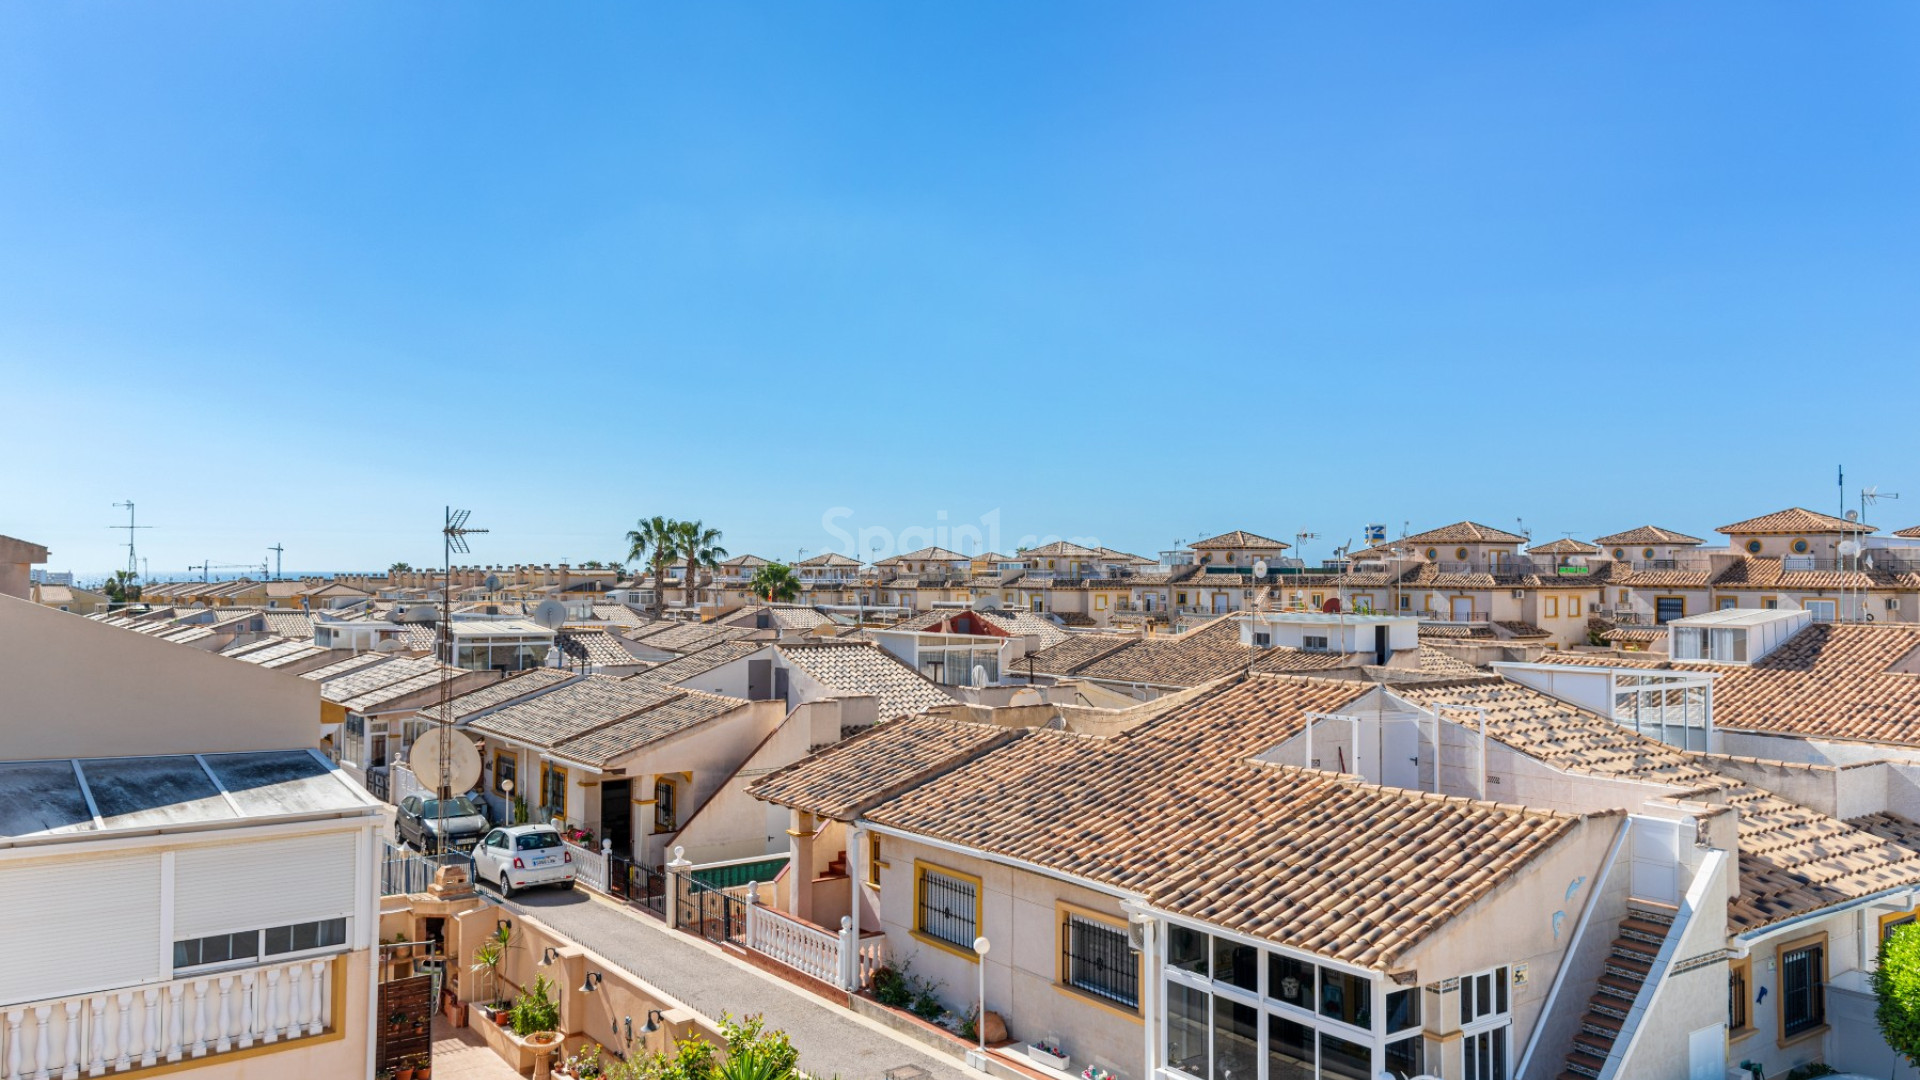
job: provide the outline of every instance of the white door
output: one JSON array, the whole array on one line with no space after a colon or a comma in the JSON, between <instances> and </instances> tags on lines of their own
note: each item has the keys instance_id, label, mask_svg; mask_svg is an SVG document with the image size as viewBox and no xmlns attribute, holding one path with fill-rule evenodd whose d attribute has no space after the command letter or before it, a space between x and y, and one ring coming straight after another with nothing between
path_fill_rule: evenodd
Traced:
<instances>
[{"instance_id":1,"label":"white door","mask_svg":"<svg viewBox=\"0 0 1920 1080\"><path fill-rule=\"evenodd\" d=\"M1632 819L1630 892L1633 897L1670 904L1678 904L1679 823L1637 817Z\"/></svg>"},{"instance_id":2,"label":"white door","mask_svg":"<svg viewBox=\"0 0 1920 1080\"><path fill-rule=\"evenodd\" d=\"M1450 600L1451 616L1454 621L1466 621L1470 619L1473 611L1471 597L1452 597Z\"/></svg>"},{"instance_id":3,"label":"white door","mask_svg":"<svg viewBox=\"0 0 1920 1080\"><path fill-rule=\"evenodd\" d=\"M1726 1055L1726 1032L1724 1024L1717 1024L1690 1032L1688 1043L1689 1067L1688 1080L1723 1080L1727 1072Z\"/></svg>"},{"instance_id":4,"label":"white door","mask_svg":"<svg viewBox=\"0 0 1920 1080\"><path fill-rule=\"evenodd\" d=\"M1419 789L1419 775L1418 758L1420 743L1418 721L1410 719L1385 721L1382 726L1380 751L1382 783L1389 786L1411 789Z\"/></svg>"}]
</instances>

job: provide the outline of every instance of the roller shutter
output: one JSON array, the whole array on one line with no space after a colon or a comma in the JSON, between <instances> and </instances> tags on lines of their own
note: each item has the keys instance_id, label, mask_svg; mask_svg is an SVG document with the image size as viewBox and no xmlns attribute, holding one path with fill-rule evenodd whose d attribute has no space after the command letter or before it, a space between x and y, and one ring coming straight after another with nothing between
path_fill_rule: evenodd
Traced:
<instances>
[{"instance_id":1,"label":"roller shutter","mask_svg":"<svg viewBox=\"0 0 1920 1080\"><path fill-rule=\"evenodd\" d=\"M138 984L169 977L162 968L160 855L156 854L8 863L0 874L0 956L0 1006Z\"/></svg>"},{"instance_id":2,"label":"roller shutter","mask_svg":"<svg viewBox=\"0 0 1920 1080\"><path fill-rule=\"evenodd\" d=\"M338 833L181 850L175 858L175 940L293 924L354 914L356 872L355 833Z\"/></svg>"}]
</instances>

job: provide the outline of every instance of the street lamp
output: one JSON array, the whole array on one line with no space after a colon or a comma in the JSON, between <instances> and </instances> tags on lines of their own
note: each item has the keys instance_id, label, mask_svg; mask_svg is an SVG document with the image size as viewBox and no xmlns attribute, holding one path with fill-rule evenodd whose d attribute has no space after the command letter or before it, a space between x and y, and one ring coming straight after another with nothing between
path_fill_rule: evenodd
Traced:
<instances>
[{"instance_id":1,"label":"street lamp","mask_svg":"<svg viewBox=\"0 0 1920 1080\"><path fill-rule=\"evenodd\" d=\"M985 958L990 948L990 941L984 935L974 938L973 948L979 960L979 1009L976 1019L976 1030L979 1048L983 1056L986 1048L985 1039Z\"/></svg>"}]
</instances>

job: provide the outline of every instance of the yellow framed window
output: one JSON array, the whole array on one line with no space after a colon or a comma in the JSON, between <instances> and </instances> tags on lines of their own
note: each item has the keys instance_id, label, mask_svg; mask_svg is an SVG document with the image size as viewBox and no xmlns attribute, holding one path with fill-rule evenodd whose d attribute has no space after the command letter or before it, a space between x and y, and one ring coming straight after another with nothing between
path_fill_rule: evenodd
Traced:
<instances>
[{"instance_id":1,"label":"yellow framed window","mask_svg":"<svg viewBox=\"0 0 1920 1080\"><path fill-rule=\"evenodd\" d=\"M1137 1014L1140 1000L1140 954L1131 946L1125 920L1062 902L1056 902L1057 947L1056 982L1060 987L1086 996L1103 1005Z\"/></svg>"},{"instance_id":2,"label":"yellow framed window","mask_svg":"<svg viewBox=\"0 0 1920 1080\"><path fill-rule=\"evenodd\" d=\"M1544 613L1546 617L1553 618L1559 618L1559 598L1551 595L1544 598Z\"/></svg>"},{"instance_id":3,"label":"yellow framed window","mask_svg":"<svg viewBox=\"0 0 1920 1080\"><path fill-rule=\"evenodd\" d=\"M936 865L915 861L914 935L936 946L969 958L974 958L973 942L979 936L983 918L981 879L975 876Z\"/></svg>"},{"instance_id":4,"label":"yellow framed window","mask_svg":"<svg viewBox=\"0 0 1920 1080\"><path fill-rule=\"evenodd\" d=\"M565 818L567 813L566 797L568 773L565 767L543 762L541 798L543 805L555 816Z\"/></svg>"},{"instance_id":5,"label":"yellow framed window","mask_svg":"<svg viewBox=\"0 0 1920 1080\"><path fill-rule=\"evenodd\" d=\"M881 836L874 833L868 833L866 841L866 854L864 875L866 884L874 888L880 888L880 871L884 867Z\"/></svg>"},{"instance_id":6,"label":"yellow framed window","mask_svg":"<svg viewBox=\"0 0 1920 1080\"><path fill-rule=\"evenodd\" d=\"M518 788L517 773L517 756L511 751L499 748L494 755L494 775L492 788L495 793L507 795L505 784L510 781Z\"/></svg>"},{"instance_id":7,"label":"yellow framed window","mask_svg":"<svg viewBox=\"0 0 1920 1080\"><path fill-rule=\"evenodd\" d=\"M677 827L677 784L671 780L663 777L655 779L654 790L655 831L661 833L674 831Z\"/></svg>"}]
</instances>

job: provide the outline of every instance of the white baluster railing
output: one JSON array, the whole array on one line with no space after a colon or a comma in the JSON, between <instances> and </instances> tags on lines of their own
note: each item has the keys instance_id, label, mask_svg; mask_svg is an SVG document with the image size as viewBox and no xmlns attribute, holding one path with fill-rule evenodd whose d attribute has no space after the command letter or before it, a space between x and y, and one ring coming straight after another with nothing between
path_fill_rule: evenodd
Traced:
<instances>
[{"instance_id":1,"label":"white baluster railing","mask_svg":"<svg viewBox=\"0 0 1920 1080\"><path fill-rule=\"evenodd\" d=\"M15 1004L0 1009L0 1080L69 1080L110 1075L187 1057L215 1056L254 1044L321 1034L331 1025L332 964L329 958L310 958L210 976L182 979L129 990Z\"/></svg>"},{"instance_id":2,"label":"white baluster railing","mask_svg":"<svg viewBox=\"0 0 1920 1080\"><path fill-rule=\"evenodd\" d=\"M797 971L836 986L841 985L841 937L834 932L800 922L778 911L752 901L747 906L747 946Z\"/></svg>"},{"instance_id":3,"label":"white baluster railing","mask_svg":"<svg viewBox=\"0 0 1920 1080\"><path fill-rule=\"evenodd\" d=\"M604 894L608 888L608 861L605 849L611 846L610 842L603 842L603 850L597 851L568 841L562 840L563 847L572 857L577 883Z\"/></svg>"}]
</instances>

